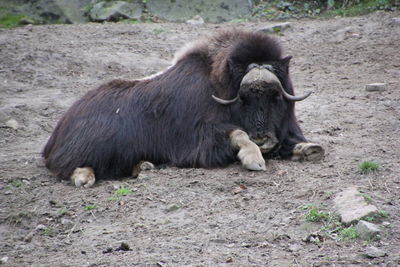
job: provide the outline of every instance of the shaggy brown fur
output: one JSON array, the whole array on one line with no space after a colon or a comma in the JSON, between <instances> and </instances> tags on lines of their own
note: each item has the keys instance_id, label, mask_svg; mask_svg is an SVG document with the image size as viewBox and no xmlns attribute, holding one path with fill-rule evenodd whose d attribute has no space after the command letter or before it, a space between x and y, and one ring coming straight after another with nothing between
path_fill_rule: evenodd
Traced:
<instances>
[{"instance_id":1,"label":"shaggy brown fur","mask_svg":"<svg viewBox=\"0 0 400 267\"><path fill-rule=\"evenodd\" d=\"M173 65L161 74L148 79L131 81L115 80L90 91L74 104L60 120L43 151L47 167L61 178L69 178L77 167L89 167L93 169L97 178L119 177L130 176L135 165L143 159L158 164L168 164L181 167L203 167L207 168L227 165L237 159L237 149L230 144L229 135L235 129L244 130L252 136L272 134L280 141L279 145L270 155L290 156L295 144L305 141L294 115L294 103L284 100L276 100L276 92L259 95L252 95L250 91L240 92L240 83L249 64L255 63L272 65L285 90L293 95L293 89L289 78L288 69L289 58L282 58L281 48L276 40L262 33L238 31L228 31L202 40L187 48L176 58ZM214 102L210 95L231 99L239 93L241 100L229 107Z\"/></svg>"}]
</instances>

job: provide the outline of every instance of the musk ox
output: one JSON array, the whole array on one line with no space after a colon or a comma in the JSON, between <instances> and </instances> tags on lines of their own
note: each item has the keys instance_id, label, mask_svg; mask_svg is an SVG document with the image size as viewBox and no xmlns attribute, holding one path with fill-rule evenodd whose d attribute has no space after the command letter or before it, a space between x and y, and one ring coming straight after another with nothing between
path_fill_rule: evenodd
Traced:
<instances>
[{"instance_id":1,"label":"musk ox","mask_svg":"<svg viewBox=\"0 0 400 267\"><path fill-rule=\"evenodd\" d=\"M295 96L289 74L289 66L290 56L283 57L281 47L275 39L263 33L231 30L211 36L187 46L176 56L171 66L163 72L150 77L137 80L114 80L88 92L67 111L58 123L43 151L46 165L54 174L63 179L71 179L76 186L91 187L97 179L137 176L140 162L144 161L181 167L196 167L209 168L225 166L239 159L246 169L260 171L266 168L264 158L274 157L309 160L322 158L324 154L323 148L319 145L307 142L296 120L294 109L296 101L302 100L310 95Z\"/></svg>"}]
</instances>

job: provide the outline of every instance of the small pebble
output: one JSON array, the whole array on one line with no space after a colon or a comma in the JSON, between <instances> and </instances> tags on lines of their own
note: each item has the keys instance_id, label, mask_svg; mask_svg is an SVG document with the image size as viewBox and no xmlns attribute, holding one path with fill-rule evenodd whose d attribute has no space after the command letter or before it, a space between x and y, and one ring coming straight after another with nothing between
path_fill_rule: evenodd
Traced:
<instances>
[{"instance_id":1,"label":"small pebble","mask_svg":"<svg viewBox=\"0 0 400 267\"><path fill-rule=\"evenodd\" d=\"M367 84L365 89L367 89L365 90L369 92L378 91L382 91L386 90L386 84L384 83L370 83L372 84Z\"/></svg>"},{"instance_id":2,"label":"small pebble","mask_svg":"<svg viewBox=\"0 0 400 267\"><path fill-rule=\"evenodd\" d=\"M391 24L396 25L400 25L400 18L396 17L397 18L392 18L391 20Z\"/></svg>"},{"instance_id":3,"label":"small pebble","mask_svg":"<svg viewBox=\"0 0 400 267\"><path fill-rule=\"evenodd\" d=\"M172 212L177 210L180 209L180 206L176 204L173 204L171 205L165 209L165 212Z\"/></svg>"},{"instance_id":4,"label":"small pebble","mask_svg":"<svg viewBox=\"0 0 400 267\"><path fill-rule=\"evenodd\" d=\"M36 226L35 230L44 230L48 227L44 226L46 225L40 224Z\"/></svg>"},{"instance_id":5,"label":"small pebble","mask_svg":"<svg viewBox=\"0 0 400 267\"><path fill-rule=\"evenodd\" d=\"M194 25L197 25L204 24L204 20L201 16L197 15L196 15L191 19L186 21L186 23Z\"/></svg>"},{"instance_id":6,"label":"small pebble","mask_svg":"<svg viewBox=\"0 0 400 267\"><path fill-rule=\"evenodd\" d=\"M6 126L15 130L17 130L19 128L19 124L15 119L12 119L8 120L5 124Z\"/></svg>"},{"instance_id":7,"label":"small pebble","mask_svg":"<svg viewBox=\"0 0 400 267\"><path fill-rule=\"evenodd\" d=\"M118 248L115 250L120 251L127 251L131 250L129 245L127 243L123 242L122 242Z\"/></svg>"},{"instance_id":8,"label":"small pebble","mask_svg":"<svg viewBox=\"0 0 400 267\"><path fill-rule=\"evenodd\" d=\"M4 264L7 263L9 258L6 256L2 257L0 260L0 264Z\"/></svg>"},{"instance_id":9,"label":"small pebble","mask_svg":"<svg viewBox=\"0 0 400 267\"><path fill-rule=\"evenodd\" d=\"M113 252L113 249L110 247L106 248L105 251L104 249L102 253L105 254Z\"/></svg>"}]
</instances>

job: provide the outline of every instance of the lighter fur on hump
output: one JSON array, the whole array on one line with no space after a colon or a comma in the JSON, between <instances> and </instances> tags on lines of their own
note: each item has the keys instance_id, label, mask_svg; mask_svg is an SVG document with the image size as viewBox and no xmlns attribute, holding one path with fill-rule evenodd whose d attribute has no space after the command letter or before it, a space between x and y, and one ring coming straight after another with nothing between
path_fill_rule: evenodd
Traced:
<instances>
[{"instance_id":1,"label":"lighter fur on hump","mask_svg":"<svg viewBox=\"0 0 400 267\"><path fill-rule=\"evenodd\" d=\"M201 39L193 41L187 43L175 53L171 65L165 69L157 73L144 77L139 80L147 80L152 79L162 74L172 67L177 64L178 61L182 59L186 56L193 53L201 53L211 59L213 67L216 67L216 65L221 64L220 59L225 58L223 57L228 51L226 50L232 49L232 45L246 33L242 31L235 29L229 29L220 32L216 34L207 36Z\"/></svg>"}]
</instances>

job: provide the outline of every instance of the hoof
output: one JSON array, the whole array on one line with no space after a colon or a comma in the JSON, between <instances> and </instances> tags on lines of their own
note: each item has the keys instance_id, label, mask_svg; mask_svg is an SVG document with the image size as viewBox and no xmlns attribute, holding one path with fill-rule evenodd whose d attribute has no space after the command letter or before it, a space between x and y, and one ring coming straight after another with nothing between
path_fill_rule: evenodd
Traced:
<instances>
[{"instance_id":1,"label":"hoof","mask_svg":"<svg viewBox=\"0 0 400 267\"><path fill-rule=\"evenodd\" d=\"M300 143L296 144L293 150L293 153L292 160L299 160L314 161L318 161L323 159L324 158L325 152L322 146L317 144L311 143Z\"/></svg>"},{"instance_id":2,"label":"hoof","mask_svg":"<svg viewBox=\"0 0 400 267\"><path fill-rule=\"evenodd\" d=\"M76 187L80 187L82 186L86 188L88 188L94 185L95 181L95 177L93 169L89 167L84 167L86 168L76 168L71 176L71 180L73 184L75 184Z\"/></svg>"},{"instance_id":3,"label":"hoof","mask_svg":"<svg viewBox=\"0 0 400 267\"><path fill-rule=\"evenodd\" d=\"M239 151L238 156L242 163L242 164L246 169L256 171L264 171L266 170L266 166L265 161L260 150L258 146L254 144L246 146Z\"/></svg>"}]
</instances>

